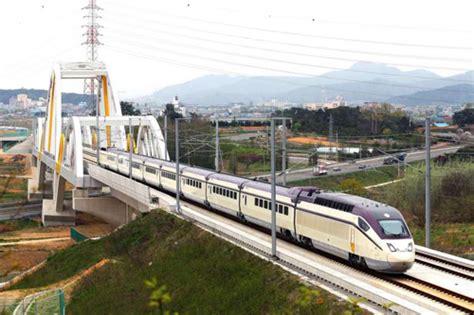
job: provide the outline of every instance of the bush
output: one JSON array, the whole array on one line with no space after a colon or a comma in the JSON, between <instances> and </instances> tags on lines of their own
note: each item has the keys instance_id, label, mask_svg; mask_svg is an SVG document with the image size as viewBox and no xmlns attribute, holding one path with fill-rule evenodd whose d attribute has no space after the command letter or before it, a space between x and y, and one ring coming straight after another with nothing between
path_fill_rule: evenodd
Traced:
<instances>
[{"instance_id":1,"label":"bush","mask_svg":"<svg viewBox=\"0 0 474 315\"><path fill-rule=\"evenodd\" d=\"M432 220L435 222L452 223L469 222L474 222L474 164L465 162L452 162L441 165L433 165L431 172L431 196ZM423 225L425 213L425 192L424 179L425 171L423 165L418 169L407 169L405 179L401 182L384 188L381 194L376 198L399 209L406 214L411 214L411 217L417 225Z\"/></svg>"}]
</instances>

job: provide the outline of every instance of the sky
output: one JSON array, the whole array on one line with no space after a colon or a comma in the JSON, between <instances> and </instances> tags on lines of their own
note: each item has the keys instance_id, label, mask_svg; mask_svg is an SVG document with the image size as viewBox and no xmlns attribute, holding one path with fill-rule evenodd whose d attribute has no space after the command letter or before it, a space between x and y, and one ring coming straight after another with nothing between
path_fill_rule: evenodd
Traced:
<instances>
[{"instance_id":1,"label":"sky","mask_svg":"<svg viewBox=\"0 0 474 315\"><path fill-rule=\"evenodd\" d=\"M206 74L311 76L351 67L357 60L386 63L407 71L422 68L446 77L474 69L474 18L474 1L470 0L400 0L394 1L356 0L307 1L251 0L228 1L202 0L179 0L167 1L145 0L96 0L101 9L99 22L102 26L98 59L106 63L114 89L122 99L146 95L167 86L184 82ZM86 46L82 45L86 11L80 9L88 5L88 0L17 0L2 2L0 13L0 28L2 32L2 45L0 49L0 89L19 88L48 88L50 72L55 62L86 61ZM80 92L82 84L71 84L65 90Z\"/></svg>"}]
</instances>

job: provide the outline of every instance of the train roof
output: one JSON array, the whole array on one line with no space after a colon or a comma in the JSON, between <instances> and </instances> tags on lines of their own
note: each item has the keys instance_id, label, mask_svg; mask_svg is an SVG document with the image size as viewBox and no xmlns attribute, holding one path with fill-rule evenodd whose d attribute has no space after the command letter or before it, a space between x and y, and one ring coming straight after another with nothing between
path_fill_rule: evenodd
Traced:
<instances>
[{"instance_id":1,"label":"train roof","mask_svg":"<svg viewBox=\"0 0 474 315\"><path fill-rule=\"evenodd\" d=\"M271 193L271 184L269 183L252 180L247 180L244 185L244 187L252 188L270 193ZM287 197L291 197L294 195L290 194L290 189L286 187L282 186L276 185L276 193Z\"/></svg>"},{"instance_id":2,"label":"train roof","mask_svg":"<svg viewBox=\"0 0 474 315\"><path fill-rule=\"evenodd\" d=\"M213 174L209 175L209 179L214 179L228 182L233 184L240 185L246 182L251 181L251 179L239 177L231 175L220 173L218 173L214 172Z\"/></svg>"}]
</instances>

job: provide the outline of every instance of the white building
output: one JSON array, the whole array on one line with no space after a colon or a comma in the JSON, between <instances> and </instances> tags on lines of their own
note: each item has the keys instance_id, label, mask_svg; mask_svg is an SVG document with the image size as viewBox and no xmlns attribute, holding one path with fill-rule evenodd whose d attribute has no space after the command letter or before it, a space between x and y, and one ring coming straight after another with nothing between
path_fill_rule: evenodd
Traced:
<instances>
[{"instance_id":1,"label":"white building","mask_svg":"<svg viewBox=\"0 0 474 315\"><path fill-rule=\"evenodd\" d=\"M347 102L342 96L338 96L337 95L336 100L328 102L322 103L307 103L303 104L303 108L310 110L317 110L321 109L325 110L326 109L333 109L342 106L347 106Z\"/></svg>"}]
</instances>

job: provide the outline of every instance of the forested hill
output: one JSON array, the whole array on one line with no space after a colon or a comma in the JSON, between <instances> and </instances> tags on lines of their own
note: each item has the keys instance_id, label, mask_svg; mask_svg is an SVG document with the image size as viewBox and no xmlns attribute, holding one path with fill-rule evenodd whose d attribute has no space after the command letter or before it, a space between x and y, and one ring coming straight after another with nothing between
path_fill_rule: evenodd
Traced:
<instances>
[{"instance_id":1,"label":"forested hill","mask_svg":"<svg viewBox=\"0 0 474 315\"><path fill-rule=\"evenodd\" d=\"M0 89L0 103L8 104L10 98L15 96L18 94L27 94L29 98L34 99L32 100L37 100L41 97L47 99L47 90L35 89L14 89L4 90ZM84 94L70 93L63 93L63 102L66 103L78 104L87 100L89 96Z\"/></svg>"},{"instance_id":2,"label":"forested hill","mask_svg":"<svg viewBox=\"0 0 474 315\"><path fill-rule=\"evenodd\" d=\"M432 90L424 91L417 92L413 94L394 97L387 99L389 103L401 104L410 105L417 105L424 102L429 103L434 105L438 105L461 104L469 102L474 102L474 84L459 84Z\"/></svg>"}]
</instances>

